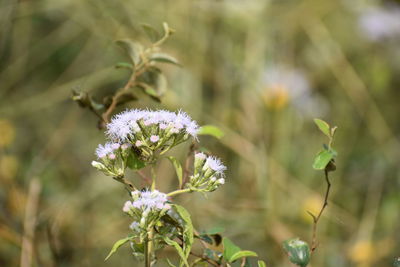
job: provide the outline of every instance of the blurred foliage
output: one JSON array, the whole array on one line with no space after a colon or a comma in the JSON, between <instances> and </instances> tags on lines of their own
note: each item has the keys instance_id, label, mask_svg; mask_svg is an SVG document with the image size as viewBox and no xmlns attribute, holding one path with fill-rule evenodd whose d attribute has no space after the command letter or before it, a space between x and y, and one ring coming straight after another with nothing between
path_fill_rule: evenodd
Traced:
<instances>
[{"instance_id":1,"label":"blurred foliage","mask_svg":"<svg viewBox=\"0 0 400 267\"><path fill-rule=\"evenodd\" d=\"M385 38L372 40L360 24L361 18L373 8L385 8L396 12L399 1L249 0L102 1L96 0L43 0L31 1L1 0L0 7L0 266L16 266L32 257L33 266L136 266L127 248L104 263L110 244L125 235L128 218L121 216L124 188L98 173L90 165L95 147L103 138L94 116L70 100L72 90L95 92L97 101L124 86L130 74L128 69L114 69L116 62L125 62L126 58L115 45L116 40L127 38L147 42L141 23L157 27L166 21L177 33L163 45L163 50L178 59L183 67L161 66L169 85L160 104L142 96L130 106L175 109L182 108L202 124L212 124L222 128L225 135L219 140L205 136L199 139L229 166L226 185L207 200L201 197L179 199L182 205L195 212L192 216L196 227L224 226L226 235L238 246L254 251L270 266L291 266L280 244L293 236L309 242L312 222L304 219L304 212L323 200L324 185L319 174L312 169L313 159L323 140L311 118L319 117L340 127L335 140L338 168L332 176L330 203L318 226L319 246L312 259L312 266L390 266L400 253L399 194L400 125L398 121L400 90L400 38L395 26L384 23ZM160 188L176 183L173 167L167 162L157 170L164 175ZM21 249L23 243L32 245L32 251L21 258ZM185 156L183 147L170 153L180 160ZM171 249L166 255L175 255Z\"/></svg>"}]
</instances>

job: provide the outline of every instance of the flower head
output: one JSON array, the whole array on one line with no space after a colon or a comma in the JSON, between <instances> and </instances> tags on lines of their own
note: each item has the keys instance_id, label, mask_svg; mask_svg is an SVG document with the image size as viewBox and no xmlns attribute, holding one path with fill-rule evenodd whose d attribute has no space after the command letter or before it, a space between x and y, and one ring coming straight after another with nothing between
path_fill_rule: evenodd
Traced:
<instances>
[{"instance_id":1,"label":"flower head","mask_svg":"<svg viewBox=\"0 0 400 267\"><path fill-rule=\"evenodd\" d=\"M168 203L167 195L158 191L157 189L153 191L133 191L131 194L133 200L125 202L122 210L129 215L134 218L137 223L132 225L137 229L141 228L142 229L147 229L161 218L171 207Z\"/></svg>"},{"instance_id":2,"label":"flower head","mask_svg":"<svg viewBox=\"0 0 400 267\"><path fill-rule=\"evenodd\" d=\"M193 137L196 137L198 127L197 123L190 118L185 112L179 111L176 113L164 110L160 110L156 111L148 110L132 109L134 110L128 110L115 116L107 126L106 134L113 140L129 141L129 139L135 139L135 137L144 134L142 128L150 128L153 126L162 130L165 130L169 127L174 128L187 133Z\"/></svg>"},{"instance_id":3,"label":"flower head","mask_svg":"<svg viewBox=\"0 0 400 267\"><path fill-rule=\"evenodd\" d=\"M219 159L215 157L211 156L209 157L208 157L205 163L205 168L210 168L214 171L220 174L224 174L223 173L226 169L226 165L225 167Z\"/></svg>"},{"instance_id":4,"label":"flower head","mask_svg":"<svg viewBox=\"0 0 400 267\"><path fill-rule=\"evenodd\" d=\"M226 170L226 166L221 162L221 160L213 156L208 156L205 154L200 152L195 154L194 165L194 174L190 177L189 181L185 186L189 188L194 191L209 192L216 190L219 186L225 184L225 176L224 171Z\"/></svg>"},{"instance_id":5,"label":"flower head","mask_svg":"<svg viewBox=\"0 0 400 267\"><path fill-rule=\"evenodd\" d=\"M100 160L100 158L104 158L107 156L111 154L113 154L114 150L118 149L120 146L120 144L116 143L107 143L103 145L99 144L95 152L95 153Z\"/></svg>"}]
</instances>

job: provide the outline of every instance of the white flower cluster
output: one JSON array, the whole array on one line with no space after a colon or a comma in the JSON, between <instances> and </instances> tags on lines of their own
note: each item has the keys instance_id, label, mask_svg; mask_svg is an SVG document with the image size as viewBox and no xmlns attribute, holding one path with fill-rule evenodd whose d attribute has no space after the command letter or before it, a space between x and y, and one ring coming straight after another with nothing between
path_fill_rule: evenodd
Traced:
<instances>
[{"instance_id":1,"label":"white flower cluster","mask_svg":"<svg viewBox=\"0 0 400 267\"><path fill-rule=\"evenodd\" d=\"M111 141L97 147L96 152L99 161L93 161L92 165L107 175L112 176L121 176L129 163L128 158L130 155L142 162L147 163L154 161L155 152L160 150L160 153L164 153L173 147L187 140L191 137L196 138L199 127L186 113L179 111L176 113L163 110L154 111L148 110L132 109L116 115L107 126L106 134Z\"/></svg>"},{"instance_id":2,"label":"white flower cluster","mask_svg":"<svg viewBox=\"0 0 400 267\"><path fill-rule=\"evenodd\" d=\"M215 190L221 185L225 183L225 178L224 172L226 168L218 158L212 156L208 156L203 153L196 153L194 163L194 172L186 186L194 191L210 192Z\"/></svg>"},{"instance_id":3,"label":"white flower cluster","mask_svg":"<svg viewBox=\"0 0 400 267\"><path fill-rule=\"evenodd\" d=\"M134 232L140 232L141 228L144 232L162 217L171 207L168 203L167 195L158 191L157 189L153 191L133 191L131 194L134 201L126 201L124 205L122 210L129 215L134 218L134 222L132 223L130 227Z\"/></svg>"},{"instance_id":4,"label":"white flower cluster","mask_svg":"<svg viewBox=\"0 0 400 267\"><path fill-rule=\"evenodd\" d=\"M176 142L188 139L191 136L196 138L198 129L199 128L196 122L191 119L185 112L179 111L176 113L164 110L156 110L158 111L134 109L132 110L128 110L115 116L107 126L107 134L111 140L124 143L124 142L128 142L139 147L143 145L151 146L156 143L165 142L173 138Z\"/></svg>"},{"instance_id":5,"label":"white flower cluster","mask_svg":"<svg viewBox=\"0 0 400 267\"><path fill-rule=\"evenodd\" d=\"M125 170L126 160L129 154L129 148L132 146L129 144L107 143L104 146L100 144L96 150L96 155L100 161L92 161L92 166L93 166L107 175L112 176L123 176Z\"/></svg>"},{"instance_id":6,"label":"white flower cluster","mask_svg":"<svg viewBox=\"0 0 400 267\"><path fill-rule=\"evenodd\" d=\"M115 160L120 152L122 151L120 150L126 150L131 146L130 144L126 144L112 143L109 142L104 145L104 146L100 144L99 145L96 150L96 154L99 159L105 159L106 157L111 160Z\"/></svg>"}]
</instances>

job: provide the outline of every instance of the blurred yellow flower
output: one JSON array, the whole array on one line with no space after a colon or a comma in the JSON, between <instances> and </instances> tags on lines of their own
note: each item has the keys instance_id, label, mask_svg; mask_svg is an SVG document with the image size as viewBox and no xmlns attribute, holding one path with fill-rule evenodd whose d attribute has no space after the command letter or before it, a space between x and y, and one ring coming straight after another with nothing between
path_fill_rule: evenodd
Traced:
<instances>
[{"instance_id":1,"label":"blurred yellow flower","mask_svg":"<svg viewBox=\"0 0 400 267\"><path fill-rule=\"evenodd\" d=\"M356 243L350 248L349 252L349 256L352 261L359 264L363 265L367 265L373 262L375 256L374 252L374 248L372 242L368 240L361 240Z\"/></svg>"},{"instance_id":2,"label":"blurred yellow flower","mask_svg":"<svg viewBox=\"0 0 400 267\"><path fill-rule=\"evenodd\" d=\"M308 212L310 212L316 216L318 216L317 215L322 207L323 203L323 200L319 197L315 195L314 196L310 196L305 199L302 204L301 214L301 218L306 222L308 223L312 223L314 221Z\"/></svg>"},{"instance_id":3,"label":"blurred yellow flower","mask_svg":"<svg viewBox=\"0 0 400 267\"><path fill-rule=\"evenodd\" d=\"M286 107L289 101L289 96L287 88L283 85L279 84L275 84L266 89L263 95L262 95L264 103L265 103L266 107L272 110L278 110L282 109Z\"/></svg>"},{"instance_id":4,"label":"blurred yellow flower","mask_svg":"<svg viewBox=\"0 0 400 267\"><path fill-rule=\"evenodd\" d=\"M0 177L1 177L6 180L9 180L15 177L17 173L18 167L18 160L13 156L2 156L0 159Z\"/></svg>"},{"instance_id":5,"label":"blurred yellow flower","mask_svg":"<svg viewBox=\"0 0 400 267\"><path fill-rule=\"evenodd\" d=\"M371 266L378 261L392 252L395 242L391 239L384 239L379 241L361 240L355 243L349 250L349 258L359 266L361 267Z\"/></svg>"},{"instance_id":6,"label":"blurred yellow flower","mask_svg":"<svg viewBox=\"0 0 400 267\"><path fill-rule=\"evenodd\" d=\"M15 137L15 129L11 123L7 120L3 119L0 119L0 148L11 144L13 141Z\"/></svg>"}]
</instances>

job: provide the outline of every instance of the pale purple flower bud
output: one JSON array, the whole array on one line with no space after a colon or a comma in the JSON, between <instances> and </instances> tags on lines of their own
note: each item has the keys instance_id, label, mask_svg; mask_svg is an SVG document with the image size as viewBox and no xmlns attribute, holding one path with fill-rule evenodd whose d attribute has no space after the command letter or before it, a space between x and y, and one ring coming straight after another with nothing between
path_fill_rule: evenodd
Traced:
<instances>
[{"instance_id":1,"label":"pale purple flower bud","mask_svg":"<svg viewBox=\"0 0 400 267\"><path fill-rule=\"evenodd\" d=\"M120 148L120 144L118 143L113 143L112 145L111 143L111 148L115 150L119 148Z\"/></svg>"},{"instance_id":2,"label":"pale purple flower bud","mask_svg":"<svg viewBox=\"0 0 400 267\"><path fill-rule=\"evenodd\" d=\"M124 211L122 212L126 212L126 213L130 211L133 206L131 201L126 201L124 205L122 210Z\"/></svg>"},{"instance_id":3,"label":"pale purple flower bud","mask_svg":"<svg viewBox=\"0 0 400 267\"><path fill-rule=\"evenodd\" d=\"M135 146L138 147L142 146L143 145L142 141L138 140L135 142Z\"/></svg>"},{"instance_id":4,"label":"pale purple flower bud","mask_svg":"<svg viewBox=\"0 0 400 267\"><path fill-rule=\"evenodd\" d=\"M125 143L121 145L121 149L124 150L128 149L130 146L130 144Z\"/></svg>"},{"instance_id":5,"label":"pale purple flower bud","mask_svg":"<svg viewBox=\"0 0 400 267\"><path fill-rule=\"evenodd\" d=\"M150 141L154 143L158 142L159 140L159 136L155 135L153 135L150 137Z\"/></svg>"}]
</instances>

